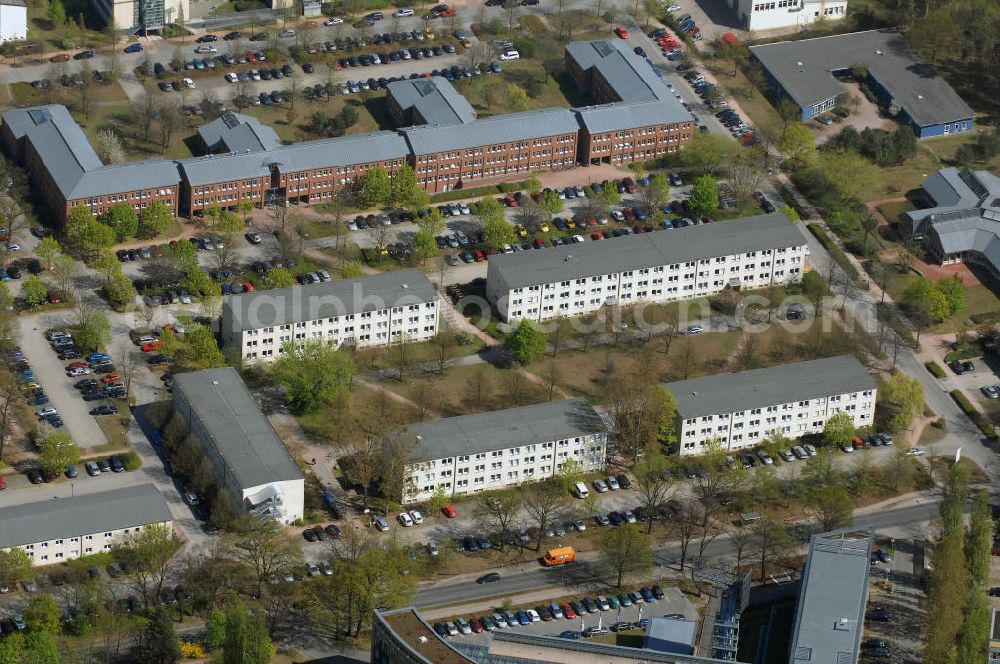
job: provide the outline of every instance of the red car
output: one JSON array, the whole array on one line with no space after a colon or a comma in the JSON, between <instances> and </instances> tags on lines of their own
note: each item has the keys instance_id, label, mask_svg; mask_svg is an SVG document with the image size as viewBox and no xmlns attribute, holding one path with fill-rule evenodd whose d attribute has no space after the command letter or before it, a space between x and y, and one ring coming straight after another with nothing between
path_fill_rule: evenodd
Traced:
<instances>
[{"instance_id":1,"label":"red car","mask_svg":"<svg viewBox=\"0 0 1000 664\"><path fill-rule=\"evenodd\" d=\"M591 239L595 241L599 240L604 239L604 237L603 233L598 232L596 233L591 234Z\"/></svg>"},{"instance_id":2,"label":"red car","mask_svg":"<svg viewBox=\"0 0 1000 664\"><path fill-rule=\"evenodd\" d=\"M78 362L73 362L68 365L67 369L86 368L90 368L90 363L77 361Z\"/></svg>"},{"instance_id":3,"label":"red car","mask_svg":"<svg viewBox=\"0 0 1000 664\"><path fill-rule=\"evenodd\" d=\"M63 53L61 54L56 54L50 58L50 62L65 62L70 60L70 55Z\"/></svg>"},{"instance_id":4,"label":"red car","mask_svg":"<svg viewBox=\"0 0 1000 664\"><path fill-rule=\"evenodd\" d=\"M506 195L502 200L503 204L507 207L518 207L517 199L510 195Z\"/></svg>"},{"instance_id":5,"label":"red car","mask_svg":"<svg viewBox=\"0 0 1000 664\"><path fill-rule=\"evenodd\" d=\"M121 381L122 377L117 373L113 373L105 376L100 380L104 383L112 383Z\"/></svg>"},{"instance_id":6,"label":"red car","mask_svg":"<svg viewBox=\"0 0 1000 664\"><path fill-rule=\"evenodd\" d=\"M561 607L564 617L564 618L569 619L575 618L577 614L575 612L572 607L569 603L564 603Z\"/></svg>"},{"instance_id":7,"label":"red car","mask_svg":"<svg viewBox=\"0 0 1000 664\"><path fill-rule=\"evenodd\" d=\"M49 291L47 295L48 302L53 304L61 302L61 294L57 291Z\"/></svg>"},{"instance_id":8,"label":"red car","mask_svg":"<svg viewBox=\"0 0 1000 664\"><path fill-rule=\"evenodd\" d=\"M243 284L246 293L253 293L255 289L254 288L252 283L248 281Z\"/></svg>"},{"instance_id":9,"label":"red car","mask_svg":"<svg viewBox=\"0 0 1000 664\"><path fill-rule=\"evenodd\" d=\"M457 514L455 507L452 505L445 505L442 509L443 514L448 518L456 518Z\"/></svg>"},{"instance_id":10,"label":"red car","mask_svg":"<svg viewBox=\"0 0 1000 664\"><path fill-rule=\"evenodd\" d=\"M625 39L629 39L630 36L626 29L622 26L617 26L614 31L620 38Z\"/></svg>"},{"instance_id":11,"label":"red car","mask_svg":"<svg viewBox=\"0 0 1000 664\"><path fill-rule=\"evenodd\" d=\"M865 447L864 441L860 437L854 436L852 443L854 449L861 449Z\"/></svg>"},{"instance_id":12,"label":"red car","mask_svg":"<svg viewBox=\"0 0 1000 664\"><path fill-rule=\"evenodd\" d=\"M535 238L534 243L535 247L538 248L546 247L544 239L540 238Z\"/></svg>"},{"instance_id":13,"label":"red car","mask_svg":"<svg viewBox=\"0 0 1000 664\"><path fill-rule=\"evenodd\" d=\"M471 619L470 622L470 626L473 632L478 634L483 632L484 628L478 619Z\"/></svg>"},{"instance_id":14,"label":"red car","mask_svg":"<svg viewBox=\"0 0 1000 664\"><path fill-rule=\"evenodd\" d=\"M476 262L482 262L485 260L485 256L481 250L476 250L474 255L475 261Z\"/></svg>"},{"instance_id":15,"label":"red car","mask_svg":"<svg viewBox=\"0 0 1000 664\"><path fill-rule=\"evenodd\" d=\"M143 343L141 347L142 351L147 352L156 351L162 349L162 342L157 340L158 341L151 341Z\"/></svg>"},{"instance_id":16,"label":"red car","mask_svg":"<svg viewBox=\"0 0 1000 664\"><path fill-rule=\"evenodd\" d=\"M6 489L6 482L4 477L0 477L0 490L2 490Z\"/></svg>"}]
</instances>

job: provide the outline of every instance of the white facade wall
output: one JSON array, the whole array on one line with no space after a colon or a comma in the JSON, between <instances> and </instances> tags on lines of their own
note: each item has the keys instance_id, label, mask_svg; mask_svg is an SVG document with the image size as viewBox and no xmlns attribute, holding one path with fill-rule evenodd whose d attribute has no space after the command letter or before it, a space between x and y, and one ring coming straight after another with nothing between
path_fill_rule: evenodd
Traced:
<instances>
[{"instance_id":1,"label":"white facade wall","mask_svg":"<svg viewBox=\"0 0 1000 664\"><path fill-rule=\"evenodd\" d=\"M116 539L127 534L140 532L152 523L147 525L85 534L69 533L64 537L52 540L23 545L19 547L27 552L31 557L33 566L40 566L58 563L76 559L82 556L111 551ZM171 529L171 521L166 521L155 524Z\"/></svg>"},{"instance_id":2,"label":"white facade wall","mask_svg":"<svg viewBox=\"0 0 1000 664\"><path fill-rule=\"evenodd\" d=\"M440 487L449 495L467 495L505 488L553 477L567 460L572 459L579 463L585 472L594 472L604 468L606 453L606 435L602 432L554 441L536 442L513 447L467 455L461 455L431 460L410 466L408 488L404 504L429 500Z\"/></svg>"},{"instance_id":3,"label":"white facade wall","mask_svg":"<svg viewBox=\"0 0 1000 664\"><path fill-rule=\"evenodd\" d=\"M760 289L770 285L798 282L801 278L806 248L805 244L797 247L757 251L659 266L565 281L522 287L490 294L497 298L498 312L509 321L525 318L538 321L581 315L594 312L609 304L627 306L644 302L665 302L709 296L737 283L744 290Z\"/></svg>"},{"instance_id":4,"label":"white facade wall","mask_svg":"<svg viewBox=\"0 0 1000 664\"><path fill-rule=\"evenodd\" d=\"M792 27L803 27L821 18L828 20L840 20L846 17L847 0L816 1L812 0L737 0L739 5L737 10L747 30L769 30Z\"/></svg>"},{"instance_id":5,"label":"white facade wall","mask_svg":"<svg viewBox=\"0 0 1000 664\"><path fill-rule=\"evenodd\" d=\"M0 4L0 42L15 41L23 40L27 39L28 26L27 25L27 6Z\"/></svg>"},{"instance_id":6,"label":"white facade wall","mask_svg":"<svg viewBox=\"0 0 1000 664\"><path fill-rule=\"evenodd\" d=\"M734 451L759 446L772 432L777 431L790 438L797 438L807 434L821 433L828 419L839 412L847 412L852 416L856 427L871 426L874 422L874 413L877 389L831 395L827 397L779 404L746 410L683 419L683 414L679 414L679 455L696 455L702 453L705 444L716 437L721 443L723 449Z\"/></svg>"},{"instance_id":7,"label":"white facade wall","mask_svg":"<svg viewBox=\"0 0 1000 664\"><path fill-rule=\"evenodd\" d=\"M302 322L245 330L236 333L233 341L240 349L242 358L249 362L272 362L280 356L283 344L289 341L304 342L316 339L326 339L329 344L338 347L345 343L359 347L384 346L399 342L404 336L407 342L427 341L437 334L439 310L439 300L431 302L419 303L361 313L314 319Z\"/></svg>"}]
</instances>

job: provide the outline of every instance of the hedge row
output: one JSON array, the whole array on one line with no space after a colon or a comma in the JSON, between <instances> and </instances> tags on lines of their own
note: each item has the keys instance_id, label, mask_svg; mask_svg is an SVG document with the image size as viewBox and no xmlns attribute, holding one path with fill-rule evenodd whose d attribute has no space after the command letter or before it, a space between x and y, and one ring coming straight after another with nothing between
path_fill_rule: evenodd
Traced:
<instances>
[{"instance_id":1,"label":"hedge row","mask_svg":"<svg viewBox=\"0 0 1000 664\"><path fill-rule=\"evenodd\" d=\"M519 182L505 182L498 185L494 185L459 189L433 194L430 199L432 203L438 203L479 197L496 195L504 193L511 193L526 189L528 185L526 180Z\"/></svg>"},{"instance_id":2,"label":"hedge row","mask_svg":"<svg viewBox=\"0 0 1000 664\"><path fill-rule=\"evenodd\" d=\"M860 274L854 265L848 258L846 254L829 236L821 225L817 223L809 223L808 228L829 253L835 262L839 265L852 281L856 282L860 281Z\"/></svg>"},{"instance_id":3,"label":"hedge row","mask_svg":"<svg viewBox=\"0 0 1000 664\"><path fill-rule=\"evenodd\" d=\"M916 342L912 331L902 319L892 304L879 302L881 303L876 303L877 316L879 320L884 322L902 339L910 343L911 345L916 346Z\"/></svg>"},{"instance_id":4,"label":"hedge row","mask_svg":"<svg viewBox=\"0 0 1000 664\"><path fill-rule=\"evenodd\" d=\"M925 367L931 374L937 378L942 379L946 378L946 374L942 367L935 362L931 361L925 363Z\"/></svg>"},{"instance_id":5,"label":"hedge row","mask_svg":"<svg viewBox=\"0 0 1000 664\"><path fill-rule=\"evenodd\" d=\"M964 393L959 390L954 390L949 393L960 408L973 422L989 440L996 441L1000 438L993 426L987 421L985 417L968 399Z\"/></svg>"}]
</instances>

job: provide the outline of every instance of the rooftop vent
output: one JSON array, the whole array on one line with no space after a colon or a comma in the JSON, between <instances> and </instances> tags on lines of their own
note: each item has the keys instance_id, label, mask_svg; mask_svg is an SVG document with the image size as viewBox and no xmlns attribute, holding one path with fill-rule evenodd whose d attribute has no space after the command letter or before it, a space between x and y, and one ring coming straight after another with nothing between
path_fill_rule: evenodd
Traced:
<instances>
[{"instance_id":1,"label":"rooftop vent","mask_svg":"<svg viewBox=\"0 0 1000 664\"><path fill-rule=\"evenodd\" d=\"M401 283L401 289L408 289L408 284L404 283Z\"/></svg>"},{"instance_id":2,"label":"rooftop vent","mask_svg":"<svg viewBox=\"0 0 1000 664\"><path fill-rule=\"evenodd\" d=\"M853 621L848 618L844 617L837 620L834 626L834 629L840 631L852 631L852 623Z\"/></svg>"},{"instance_id":3,"label":"rooftop vent","mask_svg":"<svg viewBox=\"0 0 1000 664\"><path fill-rule=\"evenodd\" d=\"M921 94L917 94L917 99L921 99L920 100L924 99L923 95Z\"/></svg>"},{"instance_id":4,"label":"rooftop vent","mask_svg":"<svg viewBox=\"0 0 1000 664\"><path fill-rule=\"evenodd\" d=\"M428 640L426 636L422 635L418 636L418 641L421 643L426 643Z\"/></svg>"},{"instance_id":5,"label":"rooftop vent","mask_svg":"<svg viewBox=\"0 0 1000 664\"><path fill-rule=\"evenodd\" d=\"M802 67L803 67L803 62L799 61L797 61L796 64L797 66Z\"/></svg>"},{"instance_id":6,"label":"rooftop vent","mask_svg":"<svg viewBox=\"0 0 1000 664\"><path fill-rule=\"evenodd\" d=\"M217 380L213 380L212 383L213 385L218 386L219 384Z\"/></svg>"},{"instance_id":7,"label":"rooftop vent","mask_svg":"<svg viewBox=\"0 0 1000 664\"><path fill-rule=\"evenodd\" d=\"M877 55L884 55L883 51L879 50L876 50L875 53Z\"/></svg>"}]
</instances>

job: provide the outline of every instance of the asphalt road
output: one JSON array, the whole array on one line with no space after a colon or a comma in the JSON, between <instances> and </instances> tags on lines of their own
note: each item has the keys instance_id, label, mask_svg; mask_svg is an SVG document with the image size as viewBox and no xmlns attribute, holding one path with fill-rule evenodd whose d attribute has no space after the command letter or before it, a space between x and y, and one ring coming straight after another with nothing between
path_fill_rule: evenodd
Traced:
<instances>
[{"instance_id":1,"label":"asphalt road","mask_svg":"<svg viewBox=\"0 0 1000 664\"><path fill-rule=\"evenodd\" d=\"M501 581L493 584L479 585L472 581L453 584L440 584L420 590L414 598L413 605L419 608L423 608L454 604L488 598L538 590L547 587L571 584L576 580L593 578L587 568L587 559L569 568L547 568L539 567L503 576ZM922 504L877 512L873 514L855 517L854 526L858 528L871 527L877 530L912 525L935 519L938 513L937 502L928 501ZM706 547L706 560L718 560L735 554L730 539L720 537ZM669 564L679 559L679 545L673 543L668 546L655 550L654 556L658 564ZM689 548L689 561L692 552Z\"/></svg>"}]
</instances>

